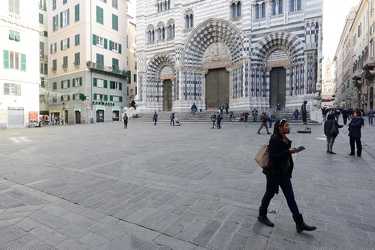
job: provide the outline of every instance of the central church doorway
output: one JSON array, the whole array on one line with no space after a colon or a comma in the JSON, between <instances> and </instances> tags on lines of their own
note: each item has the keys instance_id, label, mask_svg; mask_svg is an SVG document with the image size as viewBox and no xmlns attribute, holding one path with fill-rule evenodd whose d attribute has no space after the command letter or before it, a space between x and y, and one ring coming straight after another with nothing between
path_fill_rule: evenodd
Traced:
<instances>
[{"instance_id":1,"label":"central church doorway","mask_svg":"<svg viewBox=\"0 0 375 250\"><path fill-rule=\"evenodd\" d=\"M169 78L168 80L164 80L163 85L163 111L171 111L172 109L172 82Z\"/></svg>"},{"instance_id":2,"label":"central church doorway","mask_svg":"<svg viewBox=\"0 0 375 250\"><path fill-rule=\"evenodd\" d=\"M218 110L221 105L224 106L226 102L229 104L229 72L227 72L225 68L221 68L217 69L211 69L206 76L206 110Z\"/></svg>"},{"instance_id":3,"label":"central church doorway","mask_svg":"<svg viewBox=\"0 0 375 250\"><path fill-rule=\"evenodd\" d=\"M277 104L279 104L283 107L285 107L286 97L286 69L283 67L276 67L271 70L270 79L270 107L272 108L276 108Z\"/></svg>"}]
</instances>

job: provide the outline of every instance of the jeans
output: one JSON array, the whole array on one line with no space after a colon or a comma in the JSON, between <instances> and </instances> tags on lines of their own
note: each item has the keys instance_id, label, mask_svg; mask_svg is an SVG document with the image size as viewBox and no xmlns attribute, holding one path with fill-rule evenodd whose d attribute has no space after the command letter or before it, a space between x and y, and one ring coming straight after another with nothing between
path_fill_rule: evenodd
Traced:
<instances>
[{"instance_id":1,"label":"jeans","mask_svg":"<svg viewBox=\"0 0 375 250\"><path fill-rule=\"evenodd\" d=\"M287 201L288 206L293 215L300 215L299 210L296 202L294 196L293 188L292 185L291 180L288 173L286 173L282 175L280 182L280 186L282 190ZM274 196L276 192L275 187L275 178L276 178L274 174L269 174L267 177L267 182L266 191L263 198L262 199L261 207L264 209L268 209L271 200Z\"/></svg>"},{"instance_id":2,"label":"jeans","mask_svg":"<svg viewBox=\"0 0 375 250\"><path fill-rule=\"evenodd\" d=\"M368 120L369 118L369 124L373 125L373 119L374 117L373 116L369 116Z\"/></svg>"},{"instance_id":3,"label":"jeans","mask_svg":"<svg viewBox=\"0 0 375 250\"><path fill-rule=\"evenodd\" d=\"M351 150L351 154L354 154L355 152L355 143L357 147L357 155L360 156L361 156L362 150L361 138L356 138L350 137L350 144Z\"/></svg>"},{"instance_id":4,"label":"jeans","mask_svg":"<svg viewBox=\"0 0 375 250\"><path fill-rule=\"evenodd\" d=\"M327 142L327 150L328 152L332 152L333 145L336 137L330 136L326 136Z\"/></svg>"}]
</instances>

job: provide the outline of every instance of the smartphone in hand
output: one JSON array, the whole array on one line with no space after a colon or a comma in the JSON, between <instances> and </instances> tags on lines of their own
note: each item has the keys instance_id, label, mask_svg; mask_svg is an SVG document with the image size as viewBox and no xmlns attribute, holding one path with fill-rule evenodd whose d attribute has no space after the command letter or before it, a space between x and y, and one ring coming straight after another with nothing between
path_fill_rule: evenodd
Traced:
<instances>
[{"instance_id":1,"label":"smartphone in hand","mask_svg":"<svg viewBox=\"0 0 375 250\"><path fill-rule=\"evenodd\" d=\"M300 146L297 148L299 152L305 149L305 147L304 146Z\"/></svg>"}]
</instances>

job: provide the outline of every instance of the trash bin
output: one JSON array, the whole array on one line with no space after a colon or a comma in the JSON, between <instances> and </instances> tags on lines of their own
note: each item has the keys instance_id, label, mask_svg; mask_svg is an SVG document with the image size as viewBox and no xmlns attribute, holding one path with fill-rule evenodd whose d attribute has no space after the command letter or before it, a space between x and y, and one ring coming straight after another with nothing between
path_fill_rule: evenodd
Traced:
<instances>
[{"instance_id":1,"label":"trash bin","mask_svg":"<svg viewBox=\"0 0 375 250\"><path fill-rule=\"evenodd\" d=\"M93 118L90 118L90 123L93 124L94 123Z\"/></svg>"}]
</instances>

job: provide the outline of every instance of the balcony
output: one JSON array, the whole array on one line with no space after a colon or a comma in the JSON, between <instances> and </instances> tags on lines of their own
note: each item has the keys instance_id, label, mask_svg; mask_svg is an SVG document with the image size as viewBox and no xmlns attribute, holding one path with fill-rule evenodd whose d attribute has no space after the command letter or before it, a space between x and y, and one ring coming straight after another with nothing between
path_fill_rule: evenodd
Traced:
<instances>
[{"instance_id":1,"label":"balcony","mask_svg":"<svg viewBox=\"0 0 375 250\"><path fill-rule=\"evenodd\" d=\"M360 80L361 79L362 71L364 70L360 70L358 69L354 72L353 73L352 79L355 80Z\"/></svg>"},{"instance_id":2,"label":"balcony","mask_svg":"<svg viewBox=\"0 0 375 250\"><path fill-rule=\"evenodd\" d=\"M93 72L110 75L116 77L120 77L130 79L130 71L124 69L122 70L115 67L110 67L102 65L104 64L96 63L88 61L86 64L88 68L89 69Z\"/></svg>"},{"instance_id":3,"label":"balcony","mask_svg":"<svg viewBox=\"0 0 375 250\"><path fill-rule=\"evenodd\" d=\"M375 57L368 57L366 61L364 62L363 69L373 69L375 66Z\"/></svg>"}]
</instances>

